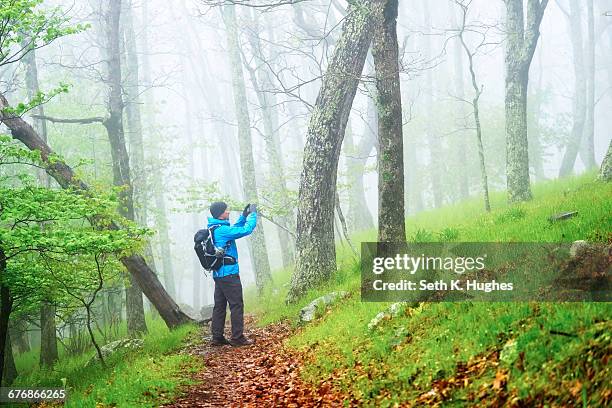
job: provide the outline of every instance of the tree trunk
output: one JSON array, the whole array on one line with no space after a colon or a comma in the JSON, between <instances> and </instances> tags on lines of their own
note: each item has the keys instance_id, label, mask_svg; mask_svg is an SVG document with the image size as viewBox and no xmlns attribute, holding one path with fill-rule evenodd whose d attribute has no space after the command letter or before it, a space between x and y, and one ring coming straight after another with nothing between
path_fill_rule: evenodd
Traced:
<instances>
[{"instance_id":1,"label":"tree trunk","mask_svg":"<svg viewBox=\"0 0 612 408\"><path fill-rule=\"evenodd\" d=\"M533 107L531 110L531 126L528 125L528 136L530 165L537 181L541 181L546 180L543 167L544 159L544 153L542 144L540 138L540 119L542 111L543 94L542 89L543 70L542 51L539 54L537 83L535 87L529 87L532 91L530 97L533 101Z\"/></svg>"},{"instance_id":2,"label":"tree trunk","mask_svg":"<svg viewBox=\"0 0 612 408\"><path fill-rule=\"evenodd\" d=\"M71 188L88 191L89 187L83 181L76 178L72 169L62 161L48 160L54 153L50 148L36 133L33 128L19 117L12 117L3 110L10 107L4 95L0 93L0 119L10 130L13 138L20 141L31 150L39 150L47 173L52 177L64 188ZM157 277L149 267L141 255L136 254L122 257L121 261L135 278L147 297L154 305L168 326L173 328L193 320L184 314L162 286ZM118 225L111 221L110 225L105 225L103 228L118 229ZM94 224L99 220L93 219Z\"/></svg>"},{"instance_id":3,"label":"tree trunk","mask_svg":"<svg viewBox=\"0 0 612 408\"><path fill-rule=\"evenodd\" d=\"M223 17L227 32L230 63L232 71L232 85L235 109L238 125L238 135L240 154L240 164L242 172L244 198L250 202L258 202L258 197L253 154L248 105L242 67L238 37L237 22L234 5L223 6ZM259 216L257 228L252 235L251 241L256 285L260 295L264 288L271 280L271 274L261 217Z\"/></svg>"},{"instance_id":4,"label":"tree trunk","mask_svg":"<svg viewBox=\"0 0 612 408\"><path fill-rule=\"evenodd\" d=\"M109 116L103 123L107 131L111 148L111 154L113 165L113 181L115 186L121 187L119 205L119 213L127 219L135 220L135 216L133 200L133 192L130 174L130 165L125 140L123 124L123 110L124 106L122 94L122 80L120 58L120 32L121 0L110 0L108 13L106 17L107 55L109 90L108 108ZM136 278L129 276L130 283L126 290L126 305L128 333L133 336L147 332L142 295L142 291L139 287ZM139 144L142 146L142 139Z\"/></svg>"},{"instance_id":5,"label":"tree trunk","mask_svg":"<svg viewBox=\"0 0 612 408\"><path fill-rule=\"evenodd\" d=\"M433 204L434 208L440 208L443 204L443 200L442 189L440 185L440 172L441 164L438 158L440 154L440 141L437 141L433 133L432 123L435 119L428 116L426 118L426 128L427 144L429 152L430 161L427 170L431 179L431 184L433 199ZM428 68L425 73L426 88L425 95L425 108L429 111L434 110L433 95L434 88L432 68ZM423 0L425 26L430 30L432 26L431 19L431 14L429 8L430 0ZM431 59L431 35L429 32L424 35L424 52L427 60Z\"/></svg>"},{"instance_id":6,"label":"tree trunk","mask_svg":"<svg viewBox=\"0 0 612 408\"><path fill-rule=\"evenodd\" d=\"M480 97L482 93L482 89L478 85L474 68L474 63L473 59L474 53L470 50L465 41L464 35L466 27L466 22L467 6L461 10L463 10L460 27L459 39L468 58L468 64L471 82L474 91L474 95L472 103L474 123L476 131L477 146L481 175L481 184L483 195L485 211L489 212L491 211L489 196L487 174L485 162L484 149L482 138L482 131L480 119L479 104Z\"/></svg>"},{"instance_id":7,"label":"tree trunk","mask_svg":"<svg viewBox=\"0 0 612 408\"><path fill-rule=\"evenodd\" d=\"M508 197L509 203L529 200L533 197L530 188L527 128L527 93L529 74L529 68L533 57L539 36L539 28L548 0L528 0L527 5L528 10L526 28L523 7L523 0L504 0L506 7L506 22L507 40L505 61L506 71L506 87L505 104L506 126L506 170Z\"/></svg>"},{"instance_id":8,"label":"tree trunk","mask_svg":"<svg viewBox=\"0 0 612 408\"><path fill-rule=\"evenodd\" d=\"M0 284L0 384L4 386L4 378L6 354L8 341L8 329L10 313L12 312L13 299L9 288L1 283ZM0 246L0 276L3 275L6 269L6 256L2 248Z\"/></svg>"},{"instance_id":9,"label":"tree trunk","mask_svg":"<svg viewBox=\"0 0 612 408\"><path fill-rule=\"evenodd\" d=\"M594 122L595 100L595 42L596 44L593 0L586 0L587 6L587 36L585 61L586 73L586 112L584 133L581 145L580 156L587 170L589 170L597 166L594 154Z\"/></svg>"},{"instance_id":10,"label":"tree trunk","mask_svg":"<svg viewBox=\"0 0 612 408\"><path fill-rule=\"evenodd\" d=\"M41 322L41 327L46 329L41 330L40 365L50 367L58 360L58 356L55 317L55 305L47 302L43 302L40 312ZM28 95L31 99L35 97L40 90L39 84L35 50L32 50L22 59L25 66L25 76ZM39 133L44 141L47 142L47 125L44 119L33 118L34 127ZM41 174L40 178L41 184L46 185L49 189L51 185L49 176L45 174ZM44 110L43 105L39 105L32 111L37 115L44 116Z\"/></svg>"},{"instance_id":11,"label":"tree trunk","mask_svg":"<svg viewBox=\"0 0 612 408\"><path fill-rule=\"evenodd\" d=\"M189 84L184 77L183 86L183 95L185 98L185 129L187 144L189 148L187 160L188 171L192 184L196 184L195 167L195 160L194 156L196 152L196 147L193 139L194 125L193 127L194 114L192 110L192 106L196 106L189 97ZM201 306L201 301L200 297L202 281L201 283L202 268L197 257L193 256L191 264L193 268L191 272L193 285L192 286L192 305L195 311L199 311ZM199 229L200 222L197 212L193 211L190 217L193 230ZM198 133L198 137L203 137L203 133ZM205 161L204 157L199 160Z\"/></svg>"},{"instance_id":12,"label":"tree trunk","mask_svg":"<svg viewBox=\"0 0 612 408\"><path fill-rule=\"evenodd\" d=\"M267 74L262 67L266 59L261 48L261 42L259 36L260 31L258 17L258 11L252 10L252 32L249 38L253 54L256 58L258 67L254 70L249 68L251 81L255 90L262 113L266 151L270 169L269 177L274 191L278 194L281 207L285 209L291 208L287 199L288 193L287 189L279 135L274 122L276 99L274 94L267 93L265 89L272 89L272 84ZM292 238L284 228L277 228L281 250L282 265L286 269L294 260L294 243ZM276 221L285 228L294 229L293 221L291 223L292 216L279 216Z\"/></svg>"},{"instance_id":13,"label":"tree trunk","mask_svg":"<svg viewBox=\"0 0 612 408\"><path fill-rule=\"evenodd\" d=\"M336 271L336 256L333 227L338 161L345 129L373 33L373 21L377 14L382 12L382 5L380 1L372 0L362 0L350 3L342 28L342 33L337 43L322 82L322 86L313 110L308 129L299 190L296 249L297 256L296 268L292 278L287 300L294 301L308 290L332 276Z\"/></svg>"},{"instance_id":14,"label":"tree trunk","mask_svg":"<svg viewBox=\"0 0 612 408\"><path fill-rule=\"evenodd\" d=\"M173 265L171 255L169 233L164 195L164 182L163 173L159 170L159 166L153 166L152 179L153 193L156 210L155 213L155 224L159 233L158 241L160 246L160 252L162 264L162 274L168 294L174 298L176 294L173 276ZM143 2L142 7L142 19L144 23L142 25L142 64L143 80L147 87L152 87L151 72L149 58L148 35L149 22L148 7L148 2ZM152 139L156 134L150 129L155 129L156 120L155 115L155 102L152 94L153 90L151 88L145 95L145 106L149 107L148 111L149 118L148 122L150 125L147 134L147 138ZM153 149L152 155L154 163L160 163L162 156L160 149ZM155 265L152 264L153 271L157 276ZM152 256L150 261L154 262Z\"/></svg>"},{"instance_id":15,"label":"tree trunk","mask_svg":"<svg viewBox=\"0 0 612 408\"><path fill-rule=\"evenodd\" d=\"M378 136L379 152L377 156L378 170L378 242L402 242L406 240L404 204L404 179L402 116L397 36L396 23L398 12L398 0L387 0L383 12L375 22L372 50L376 75L376 92L378 119Z\"/></svg>"},{"instance_id":16,"label":"tree trunk","mask_svg":"<svg viewBox=\"0 0 612 408\"><path fill-rule=\"evenodd\" d=\"M2 386L10 386L16 378L18 374L15 363L12 348L12 344L10 332L7 334L5 348L4 363L2 379Z\"/></svg>"},{"instance_id":17,"label":"tree trunk","mask_svg":"<svg viewBox=\"0 0 612 408\"><path fill-rule=\"evenodd\" d=\"M40 323L41 321L41 337L40 360L40 367L52 367L54 363L58 360L58 351L56 338L55 307L51 302L44 301L41 308Z\"/></svg>"},{"instance_id":18,"label":"tree trunk","mask_svg":"<svg viewBox=\"0 0 612 408\"><path fill-rule=\"evenodd\" d=\"M612 181L612 140L611 140L607 150L607 152L603 159L601 166L599 175L599 179L603 181L608 182Z\"/></svg>"},{"instance_id":19,"label":"tree trunk","mask_svg":"<svg viewBox=\"0 0 612 408\"><path fill-rule=\"evenodd\" d=\"M575 88L573 106L573 123L570 137L561 164L559 172L559 177L563 177L572 173L579 150L582 143L583 137L587 132L585 130L585 122L587 110L587 92L585 66L583 51L582 22L581 6L575 1L570 1L570 13L568 22L572 46L575 78Z\"/></svg>"},{"instance_id":20,"label":"tree trunk","mask_svg":"<svg viewBox=\"0 0 612 408\"><path fill-rule=\"evenodd\" d=\"M29 338L28 333L28 323L25 319L21 318L13 322L9 329L10 334L12 339L15 343L18 353L21 354L27 352L31 350Z\"/></svg>"},{"instance_id":21,"label":"tree trunk","mask_svg":"<svg viewBox=\"0 0 612 408\"><path fill-rule=\"evenodd\" d=\"M364 184L365 165L368 157L374 149L375 142L374 135L369 135L370 131L366 128L359 144L355 147L353 141L353 134L349 123L348 122L345 134L344 147L347 154L345 159L347 176L347 183L349 187L349 206L348 215L350 230L354 232L356 231L367 230L374 228L374 223L370 212L367 205Z\"/></svg>"},{"instance_id":22,"label":"tree trunk","mask_svg":"<svg viewBox=\"0 0 612 408\"><path fill-rule=\"evenodd\" d=\"M461 42L458 39L455 43L453 55L454 57L454 68L455 80L454 78L456 96L459 100L457 104L457 115L460 123L469 115L465 101L465 88L464 83L465 79L464 74L463 47ZM467 132L459 131L454 139L455 146L453 150L456 152L457 168L460 174L457 175L459 183L458 190L460 199L464 199L469 196L468 163L466 152L466 142ZM454 26L458 23L456 7L452 14Z\"/></svg>"}]
</instances>

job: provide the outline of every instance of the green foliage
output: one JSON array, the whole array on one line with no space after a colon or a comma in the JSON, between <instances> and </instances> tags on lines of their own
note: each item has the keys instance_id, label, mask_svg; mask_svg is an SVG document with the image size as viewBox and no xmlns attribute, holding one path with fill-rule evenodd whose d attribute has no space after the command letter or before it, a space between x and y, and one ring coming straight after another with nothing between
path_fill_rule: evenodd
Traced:
<instances>
[{"instance_id":1,"label":"green foliage","mask_svg":"<svg viewBox=\"0 0 612 408\"><path fill-rule=\"evenodd\" d=\"M16 116L20 116L34 108L38 106L46 103L56 96L62 93L68 93L70 86L64 83L60 83L60 85L54 89L46 93L39 91L37 93L31 100L26 103L20 102L16 106L12 107L12 106L4 108L2 112L8 115Z\"/></svg>"},{"instance_id":2,"label":"green foliage","mask_svg":"<svg viewBox=\"0 0 612 408\"><path fill-rule=\"evenodd\" d=\"M422 243L425 242L431 242L435 240L434 238L434 234L426 229L422 228L418 228L413 235L410 240L416 242Z\"/></svg>"},{"instance_id":3,"label":"green foliage","mask_svg":"<svg viewBox=\"0 0 612 408\"><path fill-rule=\"evenodd\" d=\"M149 232L126 220L122 220L123 229L102 229L92 226L92 219L103 225L112 219L118 218L116 213L117 201L112 194L40 187L36 185L37 180L24 172L23 165L42 166L39 152L32 152L4 137L0 137L0 166L19 165L16 172L2 177L0 187L0 246L7 264L0 278L10 289L15 300L14 310L20 313L35 312L43 298L66 306L72 303L80 296L93 290L100 280L112 280L122 268L117 259L124 254L134 250L143 244L141 238Z\"/></svg>"},{"instance_id":4,"label":"green foliage","mask_svg":"<svg viewBox=\"0 0 612 408\"><path fill-rule=\"evenodd\" d=\"M457 241L460 235L459 230L455 228L451 227L447 227L438 233L439 239L442 242L446 242Z\"/></svg>"},{"instance_id":5,"label":"green foliage","mask_svg":"<svg viewBox=\"0 0 612 408\"><path fill-rule=\"evenodd\" d=\"M502 224L508 222L514 222L524 218L526 214L525 210L519 207L511 207L496 217L495 223Z\"/></svg>"},{"instance_id":6,"label":"green foliage","mask_svg":"<svg viewBox=\"0 0 612 408\"><path fill-rule=\"evenodd\" d=\"M95 354L92 349L80 356L69 356L60 348L60 360L50 371L38 368L38 350L17 356L16 361L19 375L13 385L18 386L59 387L65 380L67 389L68 398L66 406L72 407L95 406L100 403L106 406L134 406L151 407L158 406L163 401L169 401L178 391L180 386L194 383L188 377L191 372L202 368L200 360L188 355L175 353L187 342L201 342L197 326L187 324L169 332L162 319L152 319L147 315L147 325L149 332L144 338L144 346L142 350L131 351L126 355L107 358L108 368L103 368L97 363L87 367L86 363ZM121 328L121 333L124 337L127 332L124 321Z\"/></svg>"},{"instance_id":7,"label":"green foliage","mask_svg":"<svg viewBox=\"0 0 612 408\"><path fill-rule=\"evenodd\" d=\"M80 32L88 28L90 26L80 24L73 26L68 25L68 16L58 7L50 8L42 6L43 0L1 0L0 5L0 23L4 29L0 38L0 66L15 62L22 58L28 51L45 46L60 37Z\"/></svg>"},{"instance_id":8,"label":"green foliage","mask_svg":"<svg viewBox=\"0 0 612 408\"><path fill-rule=\"evenodd\" d=\"M178 197L177 201L181 206L173 210L178 211L208 213L210 204L215 201L223 201L227 203L230 210L235 211L242 212L246 203L236 199L227 194L222 193L219 183L217 181L208 183L199 182L190 186ZM293 210L297 205L297 191L289 190L284 194L269 187L273 183L268 183L268 187L264 186L260 196L263 202L257 203L258 212L268 217L284 216L292 214Z\"/></svg>"}]
</instances>

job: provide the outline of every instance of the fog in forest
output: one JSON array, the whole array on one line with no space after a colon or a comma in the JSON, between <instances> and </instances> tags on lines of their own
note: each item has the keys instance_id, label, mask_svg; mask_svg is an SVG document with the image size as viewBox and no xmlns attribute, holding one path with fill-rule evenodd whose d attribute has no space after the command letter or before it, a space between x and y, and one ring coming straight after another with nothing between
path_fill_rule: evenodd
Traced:
<instances>
[{"instance_id":1,"label":"fog in forest","mask_svg":"<svg viewBox=\"0 0 612 408\"><path fill-rule=\"evenodd\" d=\"M193 250L193 233L206 226L209 203L217 198L235 201L231 220L235 220L245 204L239 138L239 116L248 114L261 212L295 219L304 144L309 121L321 84L321 79L339 36L347 5L343 0L301 2L277 7L250 7L238 4L230 12L208 1L178 0L125 0L120 21L120 58L125 109L123 120L132 173L136 219L156 232L151 239L154 262L159 278L177 302L197 308L212 303L213 279L205 277ZM401 0L398 21L402 94L406 214L413 214L468 198L481 199L481 179L471 102L475 95L467 55L457 36L463 15L460 6L449 0ZM594 68L589 65L589 20L585 0L551 0L539 28L541 34L529 72L528 128L531 183L557 177L576 121L582 122L583 141L592 138L596 165L600 164L610 143L612 120L612 16L612 1L594 0L593 26ZM43 105L49 144L93 186L112 186L113 172L108 135L102 123L62 123L56 119L83 119L107 116L108 88L106 2L84 1L44 1L43 7L61 7L73 23L88 25L82 32L60 38L35 52L40 90L49 91L64 82L69 88ZM473 53L473 70L481 95L479 103L483 148L490 191L506 189L505 164L504 96L505 8L502 0L473 0L467 8L464 36L467 48ZM368 55L363 76L352 107L338 167L339 201L350 231L374 227L377 213L376 126L372 58ZM11 104L28 100L25 65L21 62L0 67L3 92ZM283 267L282 234L276 224L264 218L264 234L271 270ZM237 241L244 286L255 282L248 240ZM247 103L237 110L235 99L237 69L243 77ZM592 167L584 146L578 151L573 170L576 175ZM274 180L279 170L270 146L277 152L286 185L285 197L281 200ZM359 212L350 208L363 173L363 205ZM138 156L138 132L142 141L142 158ZM23 117L32 123L35 109ZM594 75L592 96L589 90L590 75ZM289 230L295 229L294 221L287 224ZM342 228L338 221L336 238Z\"/></svg>"}]
</instances>

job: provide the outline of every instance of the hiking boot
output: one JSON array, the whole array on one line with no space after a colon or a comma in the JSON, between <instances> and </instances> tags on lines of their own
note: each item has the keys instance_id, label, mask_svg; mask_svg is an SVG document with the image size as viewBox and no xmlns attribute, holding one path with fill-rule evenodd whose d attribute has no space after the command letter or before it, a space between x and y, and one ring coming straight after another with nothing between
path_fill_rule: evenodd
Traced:
<instances>
[{"instance_id":1,"label":"hiking boot","mask_svg":"<svg viewBox=\"0 0 612 408\"><path fill-rule=\"evenodd\" d=\"M250 340L245 337L243 337L237 340L233 340L233 339L229 341L229 344L234 347L239 347L253 345L254 343L254 341Z\"/></svg>"},{"instance_id":2,"label":"hiking boot","mask_svg":"<svg viewBox=\"0 0 612 408\"><path fill-rule=\"evenodd\" d=\"M213 338L211 341L211 345L214 346L220 346L227 345L231 344L229 340L224 337L220 338Z\"/></svg>"}]
</instances>

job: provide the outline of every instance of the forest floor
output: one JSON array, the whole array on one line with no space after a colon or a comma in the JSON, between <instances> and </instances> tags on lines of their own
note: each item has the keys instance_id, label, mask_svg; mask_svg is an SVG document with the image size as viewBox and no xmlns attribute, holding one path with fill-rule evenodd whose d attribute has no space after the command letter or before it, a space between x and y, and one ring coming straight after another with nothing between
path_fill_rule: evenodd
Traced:
<instances>
[{"instance_id":1,"label":"forest floor","mask_svg":"<svg viewBox=\"0 0 612 408\"><path fill-rule=\"evenodd\" d=\"M246 315L245 320L245 335L255 341L254 345L236 348L229 346L211 346L209 328L204 326L198 334L205 340L196 342L182 352L201 359L204 366L203 370L191 374L191 378L198 384L187 386L183 389L183 395L164 407L182 408L193 407L267 407L275 406L296 407L342 406L343 395L334 392L324 383L316 387L300 379L301 355L284 347L283 340L290 336L292 331L289 325L285 323L270 324L263 327L256 327L253 315Z\"/></svg>"}]
</instances>

